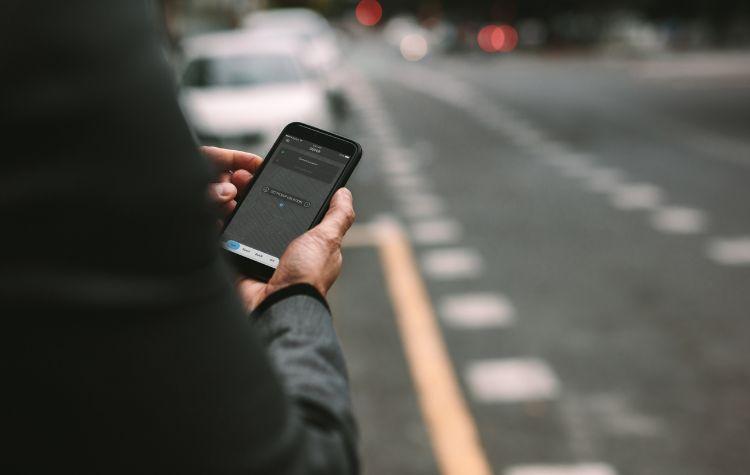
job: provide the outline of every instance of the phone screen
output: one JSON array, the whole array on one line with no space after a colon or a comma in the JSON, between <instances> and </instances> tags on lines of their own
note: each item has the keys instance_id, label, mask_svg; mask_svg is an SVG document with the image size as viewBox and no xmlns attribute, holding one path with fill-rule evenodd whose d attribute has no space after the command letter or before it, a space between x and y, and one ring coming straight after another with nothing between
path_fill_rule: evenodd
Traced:
<instances>
[{"instance_id":1,"label":"phone screen","mask_svg":"<svg viewBox=\"0 0 750 475\"><path fill-rule=\"evenodd\" d=\"M286 133L270 157L248 193L224 231L222 241L224 249L273 268L278 266L279 258L291 241L309 229L332 189L344 170L351 157L340 152Z\"/></svg>"}]
</instances>

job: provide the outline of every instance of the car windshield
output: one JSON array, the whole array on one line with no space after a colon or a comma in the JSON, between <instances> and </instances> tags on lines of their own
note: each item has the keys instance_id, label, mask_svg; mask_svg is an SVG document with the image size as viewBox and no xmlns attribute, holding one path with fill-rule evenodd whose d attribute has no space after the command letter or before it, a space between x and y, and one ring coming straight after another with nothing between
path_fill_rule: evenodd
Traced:
<instances>
[{"instance_id":1,"label":"car windshield","mask_svg":"<svg viewBox=\"0 0 750 475\"><path fill-rule=\"evenodd\" d=\"M301 71L292 58L280 55L239 55L235 56L205 57L195 59L190 62L185 70L183 77L183 86L200 88L213 87L240 87L255 86L273 83L281 83L296 82L302 79Z\"/></svg>"},{"instance_id":2,"label":"car windshield","mask_svg":"<svg viewBox=\"0 0 750 475\"><path fill-rule=\"evenodd\" d=\"M280 11L272 11L268 12L259 12L254 14L245 22L245 26L256 29L261 28L276 28L290 30L304 30L313 34L322 32L328 28L328 23L322 18L317 15L304 12Z\"/></svg>"}]
</instances>

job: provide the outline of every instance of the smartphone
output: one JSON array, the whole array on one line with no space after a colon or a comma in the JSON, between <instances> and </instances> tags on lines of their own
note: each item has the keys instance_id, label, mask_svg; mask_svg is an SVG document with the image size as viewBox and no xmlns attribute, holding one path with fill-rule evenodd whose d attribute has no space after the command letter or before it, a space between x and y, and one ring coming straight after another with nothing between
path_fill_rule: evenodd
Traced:
<instances>
[{"instance_id":1,"label":"smartphone","mask_svg":"<svg viewBox=\"0 0 750 475\"><path fill-rule=\"evenodd\" d=\"M241 273L249 277L264 281L268 281L278 265L280 257L290 242L321 221L336 190L344 186L360 159L362 152L360 145L351 140L306 124L295 122L286 126L277 139L244 195L238 198L238 203L234 211L225 222L221 238L223 248L228 258Z\"/></svg>"}]
</instances>

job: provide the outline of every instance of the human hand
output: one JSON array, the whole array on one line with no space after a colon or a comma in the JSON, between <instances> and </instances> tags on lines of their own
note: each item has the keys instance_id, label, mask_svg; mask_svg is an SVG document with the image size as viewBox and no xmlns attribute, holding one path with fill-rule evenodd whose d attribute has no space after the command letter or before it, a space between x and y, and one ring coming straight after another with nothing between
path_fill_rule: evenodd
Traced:
<instances>
[{"instance_id":1,"label":"human hand","mask_svg":"<svg viewBox=\"0 0 750 475\"><path fill-rule=\"evenodd\" d=\"M202 146L200 150L213 166L217 176L216 181L209 186L209 198L220 207L221 218L219 224L223 224L223 219L231 213L237 205L236 197L245 191L263 161L261 157L250 153L213 147Z\"/></svg>"},{"instance_id":2,"label":"human hand","mask_svg":"<svg viewBox=\"0 0 750 475\"><path fill-rule=\"evenodd\" d=\"M299 283L312 284L324 297L340 273L342 264L341 244L343 237L354 221L353 199L350 191L344 187L334 194L328 210L321 223L297 238L290 244L280 259L279 265L268 283L243 277L238 279L238 291L243 302L248 310L256 308L268 295L287 286ZM212 184L210 194L212 200L220 204L222 210L227 216L236 206L236 196L247 188L262 161L260 157L248 153L211 147L201 147L202 153L215 164L220 174L218 182Z\"/></svg>"}]
</instances>

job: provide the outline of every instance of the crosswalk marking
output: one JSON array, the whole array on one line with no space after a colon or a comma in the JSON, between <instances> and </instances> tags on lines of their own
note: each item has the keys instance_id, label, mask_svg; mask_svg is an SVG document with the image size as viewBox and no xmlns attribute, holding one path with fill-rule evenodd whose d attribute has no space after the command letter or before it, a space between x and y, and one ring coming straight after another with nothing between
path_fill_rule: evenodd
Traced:
<instances>
[{"instance_id":1,"label":"crosswalk marking","mask_svg":"<svg viewBox=\"0 0 750 475\"><path fill-rule=\"evenodd\" d=\"M394 158L389 159L385 159L381 161L383 167L386 172L390 174L396 175L407 174L416 172L418 168L418 164L415 160L411 159L404 159L402 160Z\"/></svg>"},{"instance_id":2,"label":"crosswalk marking","mask_svg":"<svg viewBox=\"0 0 750 475\"><path fill-rule=\"evenodd\" d=\"M624 175L620 170L613 168L599 168L594 170L587 180L586 186L591 191L599 193L607 193L618 186L621 185L624 180Z\"/></svg>"},{"instance_id":3,"label":"crosswalk marking","mask_svg":"<svg viewBox=\"0 0 750 475\"><path fill-rule=\"evenodd\" d=\"M708 254L711 259L716 262L723 265L734 266L750 265L750 235L744 237L715 239L709 242L708 249Z\"/></svg>"},{"instance_id":4,"label":"crosswalk marking","mask_svg":"<svg viewBox=\"0 0 750 475\"><path fill-rule=\"evenodd\" d=\"M583 162L571 162L566 164L561 167L560 172L563 176L571 178L587 178L595 173L595 168L590 165Z\"/></svg>"},{"instance_id":5,"label":"crosswalk marking","mask_svg":"<svg viewBox=\"0 0 750 475\"><path fill-rule=\"evenodd\" d=\"M433 219L417 221L412 224L410 229L413 239L420 244L443 244L452 243L460 239L462 232L461 226L455 220L440 218L442 219Z\"/></svg>"},{"instance_id":6,"label":"crosswalk marking","mask_svg":"<svg viewBox=\"0 0 750 475\"><path fill-rule=\"evenodd\" d=\"M472 328L503 327L512 324L515 320L515 311L509 300L503 296L493 293L467 293L469 294L452 295L443 298L440 303L440 314L447 323L455 327Z\"/></svg>"},{"instance_id":7,"label":"crosswalk marking","mask_svg":"<svg viewBox=\"0 0 750 475\"><path fill-rule=\"evenodd\" d=\"M572 465L529 465L512 467L504 471L504 475L616 475L616 471L610 465L601 463L583 463Z\"/></svg>"},{"instance_id":8,"label":"crosswalk marking","mask_svg":"<svg viewBox=\"0 0 750 475\"><path fill-rule=\"evenodd\" d=\"M426 181L423 175L417 174L398 174L400 175L395 175L389 178L388 183L389 186L406 189L420 189L426 187Z\"/></svg>"},{"instance_id":9,"label":"crosswalk marking","mask_svg":"<svg viewBox=\"0 0 750 475\"><path fill-rule=\"evenodd\" d=\"M702 211L686 207L679 207L673 206L658 208L653 215L651 221L654 228L664 233L679 234L693 234L705 230L707 219Z\"/></svg>"},{"instance_id":10,"label":"crosswalk marking","mask_svg":"<svg viewBox=\"0 0 750 475\"><path fill-rule=\"evenodd\" d=\"M480 273L482 266L482 261L477 251L467 248L448 248L429 251L424 253L422 259L422 265L425 272L429 277L436 279L445 280L459 278L475 277Z\"/></svg>"},{"instance_id":11,"label":"crosswalk marking","mask_svg":"<svg viewBox=\"0 0 750 475\"><path fill-rule=\"evenodd\" d=\"M644 183L637 183L622 185L615 188L611 197L612 203L616 208L623 210L654 209L661 203L663 194L659 188L653 185Z\"/></svg>"},{"instance_id":12,"label":"crosswalk marking","mask_svg":"<svg viewBox=\"0 0 750 475\"><path fill-rule=\"evenodd\" d=\"M434 217L442 213L444 206L441 200L434 196L424 197L426 196L416 197L415 195L414 199L407 199L404 197L400 197L399 210L406 216L410 218L415 218Z\"/></svg>"},{"instance_id":13,"label":"crosswalk marking","mask_svg":"<svg viewBox=\"0 0 750 475\"><path fill-rule=\"evenodd\" d=\"M474 398L482 402L520 402L534 400L546 400L555 398L559 393L560 385L554 373L544 361L534 358L517 358L513 359L494 359L471 362L467 368L466 377L468 385Z\"/></svg>"},{"instance_id":14,"label":"crosswalk marking","mask_svg":"<svg viewBox=\"0 0 750 475\"><path fill-rule=\"evenodd\" d=\"M405 204L421 204L426 203L442 205L442 199L430 191L422 190L410 190L395 194L394 198Z\"/></svg>"},{"instance_id":15,"label":"crosswalk marking","mask_svg":"<svg viewBox=\"0 0 750 475\"><path fill-rule=\"evenodd\" d=\"M588 156L580 154L565 154L563 155L546 155L547 161L551 164L560 167L560 173L567 177L576 178L584 178L590 176L596 168L592 164L592 160Z\"/></svg>"}]
</instances>

